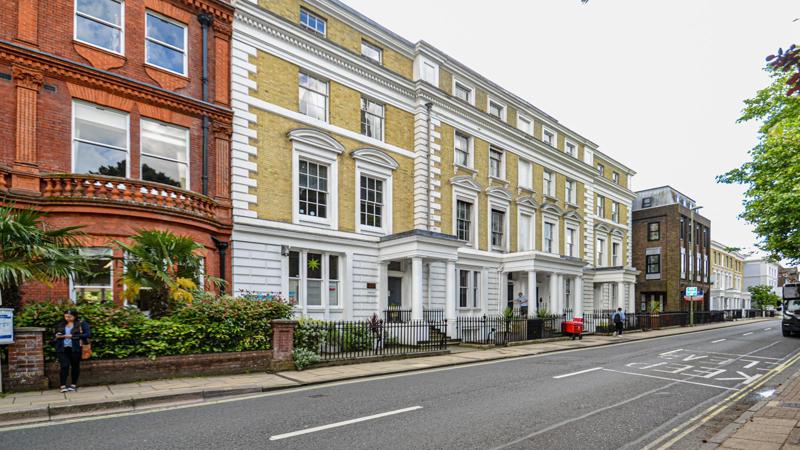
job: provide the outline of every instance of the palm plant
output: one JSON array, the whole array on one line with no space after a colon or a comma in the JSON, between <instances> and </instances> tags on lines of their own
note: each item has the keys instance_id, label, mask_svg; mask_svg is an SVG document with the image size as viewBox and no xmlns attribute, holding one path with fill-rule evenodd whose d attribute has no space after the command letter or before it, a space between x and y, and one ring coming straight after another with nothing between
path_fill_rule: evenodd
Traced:
<instances>
[{"instance_id":1,"label":"palm plant","mask_svg":"<svg viewBox=\"0 0 800 450\"><path fill-rule=\"evenodd\" d=\"M170 313L178 303L192 303L198 290L202 289L200 281L203 276L202 256L197 251L204 247L187 236L179 236L169 231L155 230L141 230L130 238L131 244L116 241L117 245L126 253L125 272L122 278L125 298L130 301L136 300L142 309L148 310L155 317ZM211 285L220 286L224 281L213 277L205 277L205 282Z\"/></svg>"},{"instance_id":2,"label":"palm plant","mask_svg":"<svg viewBox=\"0 0 800 450\"><path fill-rule=\"evenodd\" d=\"M44 221L45 213L30 209L18 209L11 206L2 206L0 210L0 298L5 306L18 307L20 300L20 289L23 284L30 281L37 281L47 284L68 278L73 274L85 272L88 268L85 258L80 255L81 239L82 235L79 225L61 228L52 228Z\"/></svg>"}]
</instances>

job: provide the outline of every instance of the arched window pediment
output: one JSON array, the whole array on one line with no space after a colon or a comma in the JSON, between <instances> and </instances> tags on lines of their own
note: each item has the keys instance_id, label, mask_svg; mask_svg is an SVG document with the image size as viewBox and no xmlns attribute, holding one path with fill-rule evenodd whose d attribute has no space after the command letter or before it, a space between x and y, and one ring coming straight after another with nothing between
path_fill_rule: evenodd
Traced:
<instances>
[{"instance_id":1,"label":"arched window pediment","mask_svg":"<svg viewBox=\"0 0 800 450\"><path fill-rule=\"evenodd\" d=\"M338 141L326 133L311 129L301 128L292 130L287 134L290 140L302 143L341 154L345 151L345 147Z\"/></svg>"},{"instance_id":2,"label":"arched window pediment","mask_svg":"<svg viewBox=\"0 0 800 450\"><path fill-rule=\"evenodd\" d=\"M387 168L393 170L397 169L399 167L399 163L394 158L382 151L372 148L362 148L352 151L350 154L352 158Z\"/></svg>"}]
</instances>

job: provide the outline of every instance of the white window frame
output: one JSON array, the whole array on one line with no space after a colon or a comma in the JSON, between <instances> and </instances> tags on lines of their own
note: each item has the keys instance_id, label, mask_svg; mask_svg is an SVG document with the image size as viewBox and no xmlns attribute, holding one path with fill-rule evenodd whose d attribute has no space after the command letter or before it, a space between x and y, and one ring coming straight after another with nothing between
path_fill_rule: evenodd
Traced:
<instances>
[{"instance_id":1,"label":"white window frame","mask_svg":"<svg viewBox=\"0 0 800 450\"><path fill-rule=\"evenodd\" d=\"M565 229L565 256L574 257L578 257L579 252L575 251L578 247L579 235L578 228L571 224L567 222ZM574 234L570 239L570 230Z\"/></svg>"},{"instance_id":2,"label":"white window frame","mask_svg":"<svg viewBox=\"0 0 800 450\"><path fill-rule=\"evenodd\" d=\"M506 180L506 151L496 146L490 145L488 150L489 152L489 178L504 181ZM492 162L491 154L493 150L501 154L499 172L498 176L493 175L491 169L491 160Z\"/></svg>"},{"instance_id":3,"label":"white window frame","mask_svg":"<svg viewBox=\"0 0 800 450\"><path fill-rule=\"evenodd\" d=\"M345 284L343 279L344 271L344 263L345 255L334 252L303 248L291 248L291 251L299 253L299 276L296 278L289 277L289 270L288 265L289 255L285 255L286 267L287 272L283 275L287 281L292 279L298 279L299 293L295 307L299 309L303 315L313 312L315 313L342 312L344 308L342 288ZM321 305L307 305L308 284L307 257L308 253L320 254L321 256L321 290ZM336 256L338 267L337 271L338 279L334 280L330 280L329 262L330 256ZM330 306L330 281L337 281L337 291L338 305Z\"/></svg>"},{"instance_id":4,"label":"white window frame","mask_svg":"<svg viewBox=\"0 0 800 450\"><path fill-rule=\"evenodd\" d=\"M623 248L621 239L616 237L612 237L611 241L610 262L610 266L622 266L623 259L622 256L622 248ZM618 254L614 256L614 251L615 245L618 250ZM619 258L618 262L615 258Z\"/></svg>"},{"instance_id":5,"label":"white window frame","mask_svg":"<svg viewBox=\"0 0 800 450\"><path fill-rule=\"evenodd\" d=\"M458 130L454 130L453 141L454 145L453 152L454 165L460 167L464 167L470 169L474 168L474 140L472 136L466 133L462 132ZM467 138L468 164L470 165L465 166L456 161L456 151L455 147L456 137L460 135Z\"/></svg>"},{"instance_id":6,"label":"white window frame","mask_svg":"<svg viewBox=\"0 0 800 450\"><path fill-rule=\"evenodd\" d=\"M566 203L572 205L577 206L577 181L567 178L565 182L565 199L564 199Z\"/></svg>"},{"instance_id":7,"label":"white window frame","mask_svg":"<svg viewBox=\"0 0 800 450\"><path fill-rule=\"evenodd\" d=\"M510 210L509 203L495 198L488 198L487 219L487 246L490 251L499 251L508 252L510 245L510 221L509 212ZM500 247L492 245L492 210L497 210L503 212L504 223L503 224L503 241Z\"/></svg>"},{"instance_id":8,"label":"white window frame","mask_svg":"<svg viewBox=\"0 0 800 450\"><path fill-rule=\"evenodd\" d=\"M108 301L113 301L114 297L114 288L115 284L114 273L114 261L113 248L100 246L98 247L83 247L79 249L79 254L84 254L89 249L98 249L105 250L103 257L108 257L111 261L111 266L109 270L110 284L108 285L77 285L76 280L74 275L69 277L69 299L76 304L78 299L76 290L81 288L102 289L107 289L109 294L105 300Z\"/></svg>"},{"instance_id":9,"label":"white window frame","mask_svg":"<svg viewBox=\"0 0 800 450\"><path fill-rule=\"evenodd\" d=\"M292 180L293 224L317 226L337 230L338 228L338 153L335 151L295 140L293 144L292 167ZM328 217L322 218L299 214L299 163L301 159L328 166L328 201L327 205Z\"/></svg>"},{"instance_id":10,"label":"white window frame","mask_svg":"<svg viewBox=\"0 0 800 450\"><path fill-rule=\"evenodd\" d=\"M656 280L661 279L661 274L663 271L663 266L664 262L662 257L661 259L661 247L651 247L645 249L645 264L644 271L646 280ZM659 255L659 273L648 273L647 262L647 256L652 256L655 255Z\"/></svg>"},{"instance_id":11,"label":"white window frame","mask_svg":"<svg viewBox=\"0 0 800 450\"><path fill-rule=\"evenodd\" d=\"M565 153L573 157L577 158L578 156L578 148L577 144L573 141L568 139L565 139ZM574 151L570 151L570 146L572 146L573 150Z\"/></svg>"},{"instance_id":12,"label":"white window frame","mask_svg":"<svg viewBox=\"0 0 800 450\"><path fill-rule=\"evenodd\" d=\"M520 158L518 161L518 184L520 187L532 190L534 189L533 184L533 162ZM527 179L523 184L523 173Z\"/></svg>"},{"instance_id":13,"label":"white window frame","mask_svg":"<svg viewBox=\"0 0 800 450\"><path fill-rule=\"evenodd\" d=\"M75 99L73 99L71 106L72 112L71 141L71 172L76 174L76 139L76 119L75 106L78 102L98 109L110 111L114 113L122 114L126 117L127 127L126 141L127 145L126 152L126 174L125 178L130 178L131 168L130 128L130 114L127 112L105 107L100 105ZM95 145L101 145L102 147L115 148L107 145L96 144L91 141L80 141L82 142L91 143Z\"/></svg>"},{"instance_id":14,"label":"white window frame","mask_svg":"<svg viewBox=\"0 0 800 450\"><path fill-rule=\"evenodd\" d=\"M436 87L440 86L439 85L439 65L435 62L422 56L419 60L418 70L419 68L419 79L429 83ZM426 67L430 67L432 79L426 78Z\"/></svg>"},{"instance_id":15,"label":"white window frame","mask_svg":"<svg viewBox=\"0 0 800 450\"><path fill-rule=\"evenodd\" d=\"M478 223L479 214L478 192L457 186L453 186L452 212L452 229L456 235L457 230L457 201L459 200L472 204L471 213L472 217L471 218L470 240L468 242L468 246L478 250L479 247L478 238L479 221ZM492 241L488 241L490 245Z\"/></svg>"},{"instance_id":16,"label":"white window frame","mask_svg":"<svg viewBox=\"0 0 800 450\"><path fill-rule=\"evenodd\" d=\"M465 101L456 95L456 85L460 85L469 91L467 103L474 106L475 104L475 88L471 85L458 78L453 77L453 82L452 89L453 97L454 97L462 101Z\"/></svg>"},{"instance_id":17,"label":"white window frame","mask_svg":"<svg viewBox=\"0 0 800 450\"><path fill-rule=\"evenodd\" d=\"M619 184L620 180L620 176L619 172L616 171L612 171L612 182Z\"/></svg>"},{"instance_id":18,"label":"white window frame","mask_svg":"<svg viewBox=\"0 0 800 450\"><path fill-rule=\"evenodd\" d=\"M76 41L111 53L123 56L125 53L125 0L110 0L119 4L121 12L120 15L120 26L115 25L98 18L81 13L78 12L78 2L74 0L73 11L73 39ZM82 40L78 38L78 23L77 18L79 14L90 19L89 19L120 30L120 51L111 50L101 46Z\"/></svg>"},{"instance_id":19,"label":"white window frame","mask_svg":"<svg viewBox=\"0 0 800 450\"><path fill-rule=\"evenodd\" d=\"M499 118L501 120L505 122L507 119L507 105L503 102L497 100L492 97L487 95L487 101L486 110L489 115L493 117ZM501 108L500 115L499 117L491 113L491 106L493 103Z\"/></svg>"},{"instance_id":20,"label":"white window frame","mask_svg":"<svg viewBox=\"0 0 800 450\"><path fill-rule=\"evenodd\" d=\"M611 214L611 220L616 223L619 223L620 215L620 203L615 201L612 201Z\"/></svg>"},{"instance_id":21,"label":"white window frame","mask_svg":"<svg viewBox=\"0 0 800 450\"><path fill-rule=\"evenodd\" d=\"M483 274L481 270L476 270L472 268L458 266L456 276L456 299L457 309L466 311L469 310L476 310L481 309L482 300L481 297L483 290L481 285L483 284ZM467 272L467 286L465 286L467 291L466 306L461 306L461 291L463 286L461 284L461 271Z\"/></svg>"},{"instance_id":22,"label":"white window frame","mask_svg":"<svg viewBox=\"0 0 800 450\"><path fill-rule=\"evenodd\" d=\"M188 25L185 24L156 12L148 9L145 9L145 43L144 47L145 53L145 65L183 76L187 76L188 72L188 55L189 51L188 32ZM182 28L183 29L184 49L180 49L164 42L158 40L147 35L147 15L152 15ZM180 51L183 55L183 72L177 72L153 63L148 62L148 49L147 42L150 41L176 51Z\"/></svg>"},{"instance_id":23,"label":"white window frame","mask_svg":"<svg viewBox=\"0 0 800 450\"><path fill-rule=\"evenodd\" d=\"M601 176L605 176L605 166L601 163L597 163L596 166L596 170L598 175Z\"/></svg>"},{"instance_id":24,"label":"white window frame","mask_svg":"<svg viewBox=\"0 0 800 450\"><path fill-rule=\"evenodd\" d=\"M518 113L517 118L517 128L527 134L533 137L534 131L534 120L529 117L522 114ZM523 126L523 123L527 123L527 126Z\"/></svg>"},{"instance_id":25,"label":"white window frame","mask_svg":"<svg viewBox=\"0 0 800 450\"><path fill-rule=\"evenodd\" d=\"M327 37L327 19L320 16L320 15L305 8L301 7L300 9L300 13L298 17L298 23L301 28L310 32L316 35L320 35L323 37ZM318 30L309 26L302 22L302 12L304 12L308 15L314 18L318 21L321 21L324 25L324 30L321 34Z\"/></svg>"},{"instance_id":26,"label":"white window frame","mask_svg":"<svg viewBox=\"0 0 800 450\"><path fill-rule=\"evenodd\" d=\"M361 129L361 135L378 141L385 142L386 109L386 104L377 101L369 97L361 95L360 102L359 117ZM375 116L375 114L373 114L361 107L361 102L365 102L367 107L370 103L372 104L380 106L382 110L382 115L380 116L381 122L380 137L369 136L364 131L364 127L363 120L361 116L365 114Z\"/></svg>"},{"instance_id":27,"label":"white window frame","mask_svg":"<svg viewBox=\"0 0 800 450\"><path fill-rule=\"evenodd\" d=\"M186 186L177 186L178 189L191 190L191 158L190 129L177 125L164 122L146 117L142 116L140 120L140 128L139 126L140 135L139 144L140 142L139 155L139 178L145 181L142 177L143 156L147 156L154 158L176 163L182 164L178 161L167 158L145 153L143 148L144 140L141 132L142 128L142 123L146 121L163 125L168 127L179 128L185 131L186 168ZM150 182L154 181L146 180Z\"/></svg>"},{"instance_id":28,"label":"white window frame","mask_svg":"<svg viewBox=\"0 0 800 450\"><path fill-rule=\"evenodd\" d=\"M557 132L550 128L545 126L543 126L542 131L542 142L553 147L557 147L558 139L558 137ZM552 143L548 142L545 138L545 137L547 133L548 133L552 134L553 138L552 139Z\"/></svg>"},{"instance_id":29,"label":"white window frame","mask_svg":"<svg viewBox=\"0 0 800 450\"><path fill-rule=\"evenodd\" d=\"M608 240L607 236L598 236L596 239L596 263L597 267L607 267L607 256L608 250L607 248Z\"/></svg>"},{"instance_id":30,"label":"white window frame","mask_svg":"<svg viewBox=\"0 0 800 450\"><path fill-rule=\"evenodd\" d=\"M517 246L517 250L521 252L524 251L535 251L536 217L535 210L518 205L517 228L518 233ZM530 228L526 248L522 249L523 236L522 217L524 216L528 217Z\"/></svg>"},{"instance_id":31,"label":"white window frame","mask_svg":"<svg viewBox=\"0 0 800 450\"><path fill-rule=\"evenodd\" d=\"M392 234L392 216L393 204L392 169L361 160L356 160L355 183L355 195L356 201L355 206L356 222L357 230L359 233L379 235L387 235ZM383 181L383 212L381 220L383 226L375 227L361 224L360 216L361 208L361 197L360 180L362 175Z\"/></svg>"},{"instance_id":32,"label":"white window frame","mask_svg":"<svg viewBox=\"0 0 800 450\"><path fill-rule=\"evenodd\" d=\"M606 197L601 195L597 195L595 209L595 214L597 217L605 219L605 201Z\"/></svg>"},{"instance_id":33,"label":"white window frame","mask_svg":"<svg viewBox=\"0 0 800 450\"><path fill-rule=\"evenodd\" d=\"M545 169L543 172L543 176L542 195L552 198L556 198L556 177L555 172Z\"/></svg>"},{"instance_id":34,"label":"white window frame","mask_svg":"<svg viewBox=\"0 0 800 450\"><path fill-rule=\"evenodd\" d=\"M379 64L383 64L383 49L380 47L362 38L361 43L361 55L366 58L370 60ZM369 56L364 53L364 48L367 47L378 52L378 58L376 59Z\"/></svg>"},{"instance_id":35,"label":"white window frame","mask_svg":"<svg viewBox=\"0 0 800 450\"><path fill-rule=\"evenodd\" d=\"M320 120L327 123L329 122L330 112L330 84L329 80L306 71L301 70L298 74L297 84L298 92L298 113L314 120ZM324 119L319 119L306 113L302 112L302 95L300 95L300 89L310 89L303 87L300 83L300 75L303 74L307 76L325 84L326 86L326 94L321 94L316 91L311 91L319 95L324 95L325 99L325 115Z\"/></svg>"},{"instance_id":36,"label":"white window frame","mask_svg":"<svg viewBox=\"0 0 800 450\"><path fill-rule=\"evenodd\" d=\"M542 221L542 251L549 254L560 254L559 245L559 224L560 220L556 216L543 214ZM548 224L552 225L553 235L551 240L552 242L552 248L548 250L546 244L546 233Z\"/></svg>"}]
</instances>

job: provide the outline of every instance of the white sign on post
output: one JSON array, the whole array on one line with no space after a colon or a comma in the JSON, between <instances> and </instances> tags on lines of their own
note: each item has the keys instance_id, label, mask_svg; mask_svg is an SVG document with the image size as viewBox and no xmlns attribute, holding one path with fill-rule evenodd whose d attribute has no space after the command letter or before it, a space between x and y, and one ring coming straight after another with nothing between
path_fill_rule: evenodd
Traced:
<instances>
[{"instance_id":1,"label":"white sign on post","mask_svg":"<svg viewBox=\"0 0 800 450\"><path fill-rule=\"evenodd\" d=\"M5 345L14 343L13 324L13 309L7 308L0 308L0 345Z\"/></svg>"}]
</instances>

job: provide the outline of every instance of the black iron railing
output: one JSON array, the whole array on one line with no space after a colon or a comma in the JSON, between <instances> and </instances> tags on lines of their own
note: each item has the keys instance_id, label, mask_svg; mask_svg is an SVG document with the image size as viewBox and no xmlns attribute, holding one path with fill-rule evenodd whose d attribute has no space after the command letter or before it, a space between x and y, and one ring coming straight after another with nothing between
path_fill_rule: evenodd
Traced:
<instances>
[{"instance_id":1,"label":"black iron railing","mask_svg":"<svg viewBox=\"0 0 800 450\"><path fill-rule=\"evenodd\" d=\"M447 349L447 324L446 320L436 323L421 321L388 322L380 320L373 321L354 321L320 322L319 356L321 360L326 361L355 359L376 356L399 356L417 353L422 353Z\"/></svg>"},{"instance_id":2,"label":"black iron railing","mask_svg":"<svg viewBox=\"0 0 800 450\"><path fill-rule=\"evenodd\" d=\"M391 308L384 311L384 321L388 323L402 323L411 321L412 315L412 311L408 309L397 309Z\"/></svg>"},{"instance_id":3,"label":"black iron railing","mask_svg":"<svg viewBox=\"0 0 800 450\"><path fill-rule=\"evenodd\" d=\"M423 308L423 320L427 322L443 322L445 318L445 314L443 309L431 308Z\"/></svg>"}]
</instances>

